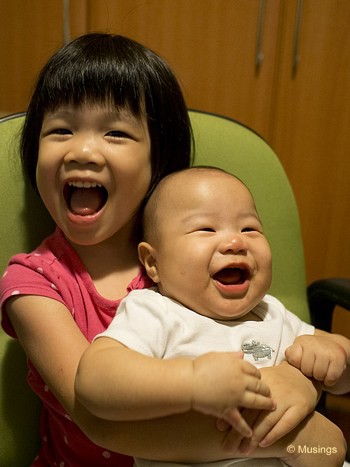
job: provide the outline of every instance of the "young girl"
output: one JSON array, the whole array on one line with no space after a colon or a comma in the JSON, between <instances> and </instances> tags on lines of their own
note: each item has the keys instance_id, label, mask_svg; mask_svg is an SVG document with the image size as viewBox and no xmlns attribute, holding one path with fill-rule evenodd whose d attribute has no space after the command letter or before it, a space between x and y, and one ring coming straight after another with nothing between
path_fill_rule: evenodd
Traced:
<instances>
[{"instance_id":1,"label":"young girl","mask_svg":"<svg viewBox=\"0 0 350 467\"><path fill-rule=\"evenodd\" d=\"M57 226L56 232L32 253L13 257L1 284L1 298L3 313L3 326L8 333L19 338L30 359L29 384L44 402L41 422L42 450L33 465L92 465L130 465L127 461L94 446L73 423L74 413L73 380L81 354L96 333L105 329L115 312L120 299L131 289L144 287L148 281L141 270L136 256L137 218L140 205L146 194L165 174L190 164L191 132L187 110L177 81L165 63L154 53L129 39L106 35L92 34L78 38L53 56L41 72L28 111L21 142L23 166L31 182L38 191Z\"/></svg>"},{"instance_id":2,"label":"young girl","mask_svg":"<svg viewBox=\"0 0 350 467\"><path fill-rule=\"evenodd\" d=\"M22 159L25 172L38 191L58 228L33 253L17 255L11 259L1 283L2 324L7 333L19 339L29 359L28 382L43 402L41 425L42 447L32 466L100 466L104 465L131 466L133 459L114 453L118 452L145 458L213 460L225 457L225 449L234 450L241 440L233 431L217 431L214 419L193 413L154 420L118 423L101 420L90 415L74 399L74 379L80 358L95 335L105 330L112 319L120 301L129 291L151 285L138 262L136 245L138 240L138 217L144 198L164 175L190 165L191 132L188 115L178 83L165 63L151 51L124 37L90 33L73 41L51 58L40 74L28 111L22 135ZM315 406L318 394L313 385L295 369L284 364L264 373L264 380L273 390L274 398L279 402L278 409L268 416L252 412L251 419L257 444L274 427L265 440L271 442L300 422ZM85 434L105 448L93 444Z\"/></svg>"}]
</instances>

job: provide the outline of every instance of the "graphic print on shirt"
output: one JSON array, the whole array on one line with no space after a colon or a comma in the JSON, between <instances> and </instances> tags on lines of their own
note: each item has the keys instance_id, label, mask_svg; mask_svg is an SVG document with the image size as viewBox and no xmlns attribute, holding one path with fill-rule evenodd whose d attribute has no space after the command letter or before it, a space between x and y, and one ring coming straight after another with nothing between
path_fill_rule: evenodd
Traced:
<instances>
[{"instance_id":1,"label":"graphic print on shirt","mask_svg":"<svg viewBox=\"0 0 350 467\"><path fill-rule=\"evenodd\" d=\"M265 358L271 359L272 357L272 352L276 351L270 347L270 346L266 344L262 344L258 341L253 340L251 343L247 342L242 344L241 350L246 354L251 354L256 362L260 359Z\"/></svg>"}]
</instances>

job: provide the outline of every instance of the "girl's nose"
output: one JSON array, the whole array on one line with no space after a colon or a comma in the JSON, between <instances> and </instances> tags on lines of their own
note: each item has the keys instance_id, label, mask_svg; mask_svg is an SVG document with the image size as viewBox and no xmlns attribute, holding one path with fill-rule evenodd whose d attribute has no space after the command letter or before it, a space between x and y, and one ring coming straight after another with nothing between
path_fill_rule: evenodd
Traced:
<instances>
[{"instance_id":1,"label":"girl's nose","mask_svg":"<svg viewBox=\"0 0 350 467\"><path fill-rule=\"evenodd\" d=\"M77 138L67 154L65 158L66 163L75 162L79 164L89 164L102 165L104 162L104 158L96 141L92 138Z\"/></svg>"},{"instance_id":2,"label":"girl's nose","mask_svg":"<svg viewBox=\"0 0 350 467\"><path fill-rule=\"evenodd\" d=\"M234 234L225 239L222 243L220 248L220 252L224 254L227 253L233 253L238 254L236 253L244 252L247 250L247 246L244 238L243 235L239 234Z\"/></svg>"}]
</instances>

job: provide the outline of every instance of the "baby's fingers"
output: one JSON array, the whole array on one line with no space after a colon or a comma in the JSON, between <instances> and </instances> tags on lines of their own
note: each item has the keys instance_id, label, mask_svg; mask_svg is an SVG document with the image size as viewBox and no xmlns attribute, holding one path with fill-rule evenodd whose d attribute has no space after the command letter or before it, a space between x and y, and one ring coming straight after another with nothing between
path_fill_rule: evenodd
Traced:
<instances>
[{"instance_id":1,"label":"baby's fingers","mask_svg":"<svg viewBox=\"0 0 350 467\"><path fill-rule=\"evenodd\" d=\"M300 369L303 352L302 346L298 344L294 344L287 348L285 352L285 356L288 362L295 367Z\"/></svg>"},{"instance_id":2,"label":"baby's fingers","mask_svg":"<svg viewBox=\"0 0 350 467\"><path fill-rule=\"evenodd\" d=\"M248 437L252 436L252 430L244 419L239 410L236 408L228 412L225 416L225 421L244 437Z\"/></svg>"},{"instance_id":3,"label":"baby's fingers","mask_svg":"<svg viewBox=\"0 0 350 467\"><path fill-rule=\"evenodd\" d=\"M260 379L260 374L257 376L246 376L245 381L245 390L238 405L242 407L250 409L265 410L273 410L276 406L275 402L271 399L270 389L268 385Z\"/></svg>"},{"instance_id":4,"label":"baby's fingers","mask_svg":"<svg viewBox=\"0 0 350 467\"><path fill-rule=\"evenodd\" d=\"M276 409L276 403L269 395L265 395L250 391L246 391L241 401L240 406L246 408L251 409L264 410L268 410L268 411Z\"/></svg>"},{"instance_id":5,"label":"baby's fingers","mask_svg":"<svg viewBox=\"0 0 350 467\"><path fill-rule=\"evenodd\" d=\"M324 385L330 387L334 385L340 379L343 374L343 373L346 368L346 364L342 362L340 360L338 361L332 361L330 362L324 377L323 380ZM322 380L322 379L316 377L316 379L323 381Z\"/></svg>"},{"instance_id":6,"label":"baby's fingers","mask_svg":"<svg viewBox=\"0 0 350 467\"><path fill-rule=\"evenodd\" d=\"M244 380L245 382L245 386L246 390L263 396L268 397L270 396L270 389L268 385L263 381L261 380L260 373L259 373L255 375L247 375Z\"/></svg>"},{"instance_id":7,"label":"baby's fingers","mask_svg":"<svg viewBox=\"0 0 350 467\"><path fill-rule=\"evenodd\" d=\"M243 371L245 374L245 383L246 389L252 392L260 394L266 396L270 396L270 389L268 385L261 380L261 375L260 371L248 362L243 362Z\"/></svg>"}]
</instances>

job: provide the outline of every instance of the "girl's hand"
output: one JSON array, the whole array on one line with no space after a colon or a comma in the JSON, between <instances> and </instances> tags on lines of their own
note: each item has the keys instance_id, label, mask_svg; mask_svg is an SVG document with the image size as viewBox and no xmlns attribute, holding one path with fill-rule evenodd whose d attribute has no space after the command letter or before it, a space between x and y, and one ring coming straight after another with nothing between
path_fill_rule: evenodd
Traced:
<instances>
[{"instance_id":1,"label":"girl's hand","mask_svg":"<svg viewBox=\"0 0 350 467\"><path fill-rule=\"evenodd\" d=\"M349 363L350 357L350 341L342 336L329 334L316 330L315 335L305 335L297 337L292 345L286 349L285 354L287 361L292 365L299 369L302 373L319 381L323 382L326 388L334 386L340 379L343 375L344 371Z\"/></svg>"},{"instance_id":2,"label":"girl's hand","mask_svg":"<svg viewBox=\"0 0 350 467\"><path fill-rule=\"evenodd\" d=\"M232 429L228 430L224 443L225 450L234 452L238 445L241 452L248 455L251 452L258 446L265 447L270 446L279 439L283 437L298 425L315 407L318 400L318 391L313 383L298 370L292 366L285 362L278 366L261 369L262 379L270 387L272 396L276 403L276 409L272 411L243 410L242 415L254 432L251 437L242 439ZM224 425L220 421L219 428L224 429Z\"/></svg>"},{"instance_id":3,"label":"girl's hand","mask_svg":"<svg viewBox=\"0 0 350 467\"><path fill-rule=\"evenodd\" d=\"M218 353L212 352L196 358L193 362L193 399L192 408L197 411L223 419L243 436L250 437L253 433L238 409L245 408L265 410L273 410L275 405L270 396L270 389L261 379L260 371L254 366L243 360L243 353L222 352Z\"/></svg>"}]
</instances>

